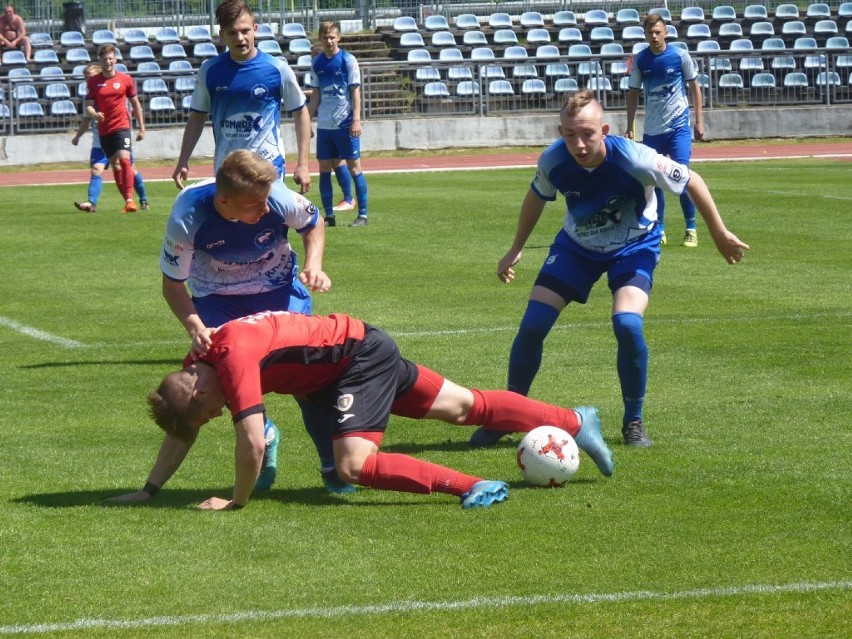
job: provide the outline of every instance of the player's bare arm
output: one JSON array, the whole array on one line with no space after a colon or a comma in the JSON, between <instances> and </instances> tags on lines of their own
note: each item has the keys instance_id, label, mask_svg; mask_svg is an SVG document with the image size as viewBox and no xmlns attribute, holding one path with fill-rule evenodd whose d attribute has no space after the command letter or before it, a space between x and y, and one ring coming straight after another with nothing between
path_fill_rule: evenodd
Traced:
<instances>
[{"instance_id":1,"label":"player's bare arm","mask_svg":"<svg viewBox=\"0 0 852 639\"><path fill-rule=\"evenodd\" d=\"M307 105L293 113L296 137L297 149L297 164L294 173L294 180L300 187L300 192L304 194L309 192L311 187L311 178L308 164L310 151L311 127L311 116Z\"/></svg>"},{"instance_id":2,"label":"player's bare arm","mask_svg":"<svg viewBox=\"0 0 852 639\"><path fill-rule=\"evenodd\" d=\"M719 251L729 264L735 264L741 261L746 251L750 249L749 245L738 239L734 234L727 230L706 184L701 176L691 170L689 183L687 187L687 193L701 215L716 246Z\"/></svg>"},{"instance_id":3,"label":"player's bare arm","mask_svg":"<svg viewBox=\"0 0 852 639\"><path fill-rule=\"evenodd\" d=\"M184 327L192 342L191 348L194 356L203 356L212 344L212 336L214 329L207 327L201 319L196 310L185 284L181 282L177 282L163 275L162 282L162 293L169 307Z\"/></svg>"},{"instance_id":4,"label":"player's bare arm","mask_svg":"<svg viewBox=\"0 0 852 639\"><path fill-rule=\"evenodd\" d=\"M162 486L171 478L181 465L192 446L194 442L187 443L179 440L167 434L164 439L154 465L149 474L144 488L138 491L106 499L106 503L119 504L126 504L146 502L151 499Z\"/></svg>"},{"instance_id":5,"label":"player's bare arm","mask_svg":"<svg viewBox=\"0 0 852 639\"><path fill-rule=\"evenodd\" d=\"M325 240L325 228L321 221L318 225L302 234L302 240L305 250L304 264L298 276L300 281L311 291L322 292L328 291L331 286L330 277L323 271L322 264Z\"/></svg>"},{"instance_id":6,"label":"player's bare arm","mask_svg":"<svg viewBox=\"0 0 852 639\"><path fill-rule=\"evenodd\" d=\"M264 418L262 412L247 416L235 423L236 440L235 453L235 483L232 498L229 500L217 497L212 497L198 505L201 510L222 510L239 508L245 505L249 499L261 469L265 445L264 432Z\"/></svg>"},{"instance_id":7,"label":"player's bare arm","mask_svg":"<svg viewBox=\"0 0 852 639\"><path fill-rule=\"evenodd\" d=\"M180 153L175 170L172 177L178 189L182 190L189 173L188 165L190 157L203 131L207 118L208 113L192 111L189 116L183 134Z\"/></svg>"},{"instance_id":8,"label":"player's bare arm","mask_svg":"<svg viewBox=\"0 0 852 639\"><path fill-rule=\"evenodd\" d=\"M514 278L514 271L512 267L518 263L522 256L522 250L541 216L546 202L540 198L533 189L529 189L522 204L514 241L510 249L498 263L497 276L503 283L510 283Z\"/></svg>"}]
</instances>

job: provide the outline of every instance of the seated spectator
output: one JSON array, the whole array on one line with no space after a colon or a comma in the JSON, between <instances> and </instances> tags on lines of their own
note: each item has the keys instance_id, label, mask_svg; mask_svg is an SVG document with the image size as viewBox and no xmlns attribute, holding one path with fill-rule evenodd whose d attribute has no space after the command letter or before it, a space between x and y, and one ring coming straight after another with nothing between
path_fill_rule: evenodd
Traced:
<instances>
[{"instance_id":1,"label":"seated spectator","mask_svg":"<svg viewBox=\"0 0 852 639\"><path fill-rule=\"evenodd\" d=\"M10 5L5 7L4 13L0 18L0 47L12 49L22 49L27 60L32 62L32 50L29 38L28 39L25 24L22 18L16 14L13 7Z\"/></svg>"}]
</instances>

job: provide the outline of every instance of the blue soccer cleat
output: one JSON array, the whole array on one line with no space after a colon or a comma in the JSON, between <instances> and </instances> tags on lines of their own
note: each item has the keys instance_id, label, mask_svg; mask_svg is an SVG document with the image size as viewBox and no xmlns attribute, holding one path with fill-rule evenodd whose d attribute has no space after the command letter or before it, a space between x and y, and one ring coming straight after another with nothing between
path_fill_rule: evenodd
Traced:
<instances>
[{"instance_id":1,"label":"blue soccer cleat","mask_svg":"<svg viewBox=\"0 0 852 639\"><path fill-rule=\"evenodd\" d=\"M469 441L469 445L474 448L490 448L497 444L502 437L509 434L505 431L487 430L483 427L479 427L472 434Z\"/></svg>"},{"instance_id":2,"label":"blue soccer cleat","mask_svg":"<svg viewBox=\"0 0 852 639\"><path fill-rule=\"evenodd\" d=\"M574 439L579 448L591 457L602 474L608 477L613 475L614 465L611 452L601 435L601 424L597 408L586 406L582 406L572 409L580 416L581 426Z\"/></svg>"},{"instance_id":3,"label":"blue soccer cleat","mask_svg":"<svg viewBox=\"0 0 852 639\"><path fill-rule=\"evenodd\" d=\"M255 490L269 490L274 483L277 475L277 451L280 440L280 433L276 425L267 417L266 419L264 432L265 440L265 446L262 467L255 485Z\"/></svg>"},{"instance_id":4,"label":"blue soccer cleat","mask_svg":"<svg viewBox=\"0 0 852 639\"><path fill-rule=\"evenodd\" d=\"M490 480L481 480L473 485L470 490L461 496L461 505L463 509L480 508L486 508L495 503L506 501L508 498L508 484L502 481Z\"/></svg>"},{"instance_id":5,"label":"blue soccer cleat","mask_svg":"<svg viewBox=\"0 0 852 639\"><path fill-rule=\"evenodd\" d=\"M348 494L356 492L356 487L352 484L347 483L341 480L335 468L325 471L321 471L322 478L325 491L330 494Z\"/></svg>"}]
</instances>

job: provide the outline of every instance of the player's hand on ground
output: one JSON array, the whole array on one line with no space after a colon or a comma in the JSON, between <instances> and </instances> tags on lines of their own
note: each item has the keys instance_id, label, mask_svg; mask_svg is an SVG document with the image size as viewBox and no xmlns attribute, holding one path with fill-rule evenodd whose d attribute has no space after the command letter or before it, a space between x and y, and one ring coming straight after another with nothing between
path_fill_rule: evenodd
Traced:
<instances>
[{"instance_id":1,"label":"player's hand on ground","mask_svg":"<svg viewBox=\"0 0 852 639\"><path fill-rule=\"evenodd\" d=\"M199 504L198 508L202 510L223 510L228 509L231 504L231 500L216 497L212 497Z\"/></svg>"},{"instance_id":2,"label":"player's hand on ground","mask_svg":"<svg viewBox=\"0 0 852 639\"><path fill-rule=\"evenodd\" d=\"M514 278L514 272L513 267L521 260L522 252L509 251L498 263L497 275L500 280L505 283L510 283Z\"/></svg>"},{"instance_id":3,"label":"player's hand on ground","mask_svg":"<svg viewBox=\"0 0 852 639\"><path fill-rule=\"evenodd\" d=\"M297 166L294 172L293 177L295 183L299 185L301 194L305 194L309 192L311 187L311 177L310 172L307 167L301 167Z\"/></svg>"},{"instance_id":4,"label":"player's hand on ground","mask_svg":"<svg viewBox=\"0 0 852 639\"><path fill-rule=\"evenodd\" d=\"M329 276L322 270L316 270L308 269L299 272L298 277L301 283L312 292L319 292L323 293L328 291L331 286L331 281Z\"/></svg>"},{"instance_id":5,"label":"player's hand on ground","mask_svg":"<svg viewBox=\"0 0 852 639\"><path fill-rule=\"evenodd\" d=\"M134 492L105 499L105 503L112 504L128 504L145 502L151 499L151 495L147 492L142 490Z\"/></svg>"},{"instance_id":6,"label":"player's hand on ground","mask_svg":"<svg viewBox=\"0 0 852 639\"><path fill-rule=\"evenodd\" d=\"M729 264L735 264L741 261L745 255L745 252L749 250L750 246L740 240L732 233L726 230L723 235L718 238L713 238L717 248Z\"/></svg>"},{"instance_id":7,"label":"player's hand on ground","mask_svg":"<svg viewBox=\"0 0 852 639\"><path fill-rule=\"evenodd\" d=\"M180 167L177 167L174 172L172 177L178 189L182 190L184 187L184 183L188 177L188 167L184 166Z\"/></svg>"}]
</instances>

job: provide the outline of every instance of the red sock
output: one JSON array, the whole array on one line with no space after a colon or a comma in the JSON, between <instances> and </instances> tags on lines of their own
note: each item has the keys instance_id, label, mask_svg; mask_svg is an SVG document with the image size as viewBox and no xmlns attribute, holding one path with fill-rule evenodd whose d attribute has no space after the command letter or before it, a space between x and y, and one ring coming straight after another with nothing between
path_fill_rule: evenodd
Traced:
<instances>
[{"instance_id":1,"label":"red sock","mask_svg":"<svg viewBox=\"0 0 852 639\"><path fill-rule=\"evenodd\" d=\"M470 476L446 467L416 459L407 455L384 453L379 452L368 456L361 469L358 484L382 490L389 490L422 494L429 494L434 491L460 496L468 491L480 478Z\"/></svg>"},{"instance_id":2,"label":"red sock","mask_svg":"<svg viewBox=\"0 0 852 639\"><path fill-rule=\"evenodd\" d=\"M468 425L482 425L488 430L511 432L527 432L541 425L551 425L559 427L573 436L580 430L580 423L577 414L572 410L541 402L510 391L482 391L473 389L474 403L464 423Z\"/></svg>"},{"instance_id":3,"label":"red sock","mask_svg":"<svg viewBox=\"0 0 852 639\"><path fill-rule=\"evenodd\" d=\"M118 168L113 168L113 175L115 183L122 197L124 196L123 181L123 169L120 165Z\"/></svg>"},{"instance_id":4,"label":"red sock","mask_svg":"<svg viewBox=\"0 0 852 639\"><path fill-rule=\"evenodd\" d=\"M121 172L121 183L119 187L123 194L125 200L130 200L133 198L134 178L134 174L130 158L120 158Z\"/></svg>"}]
</instances>

